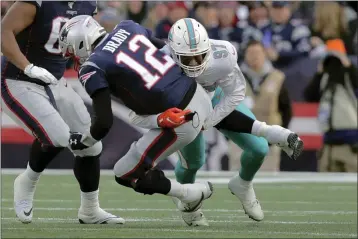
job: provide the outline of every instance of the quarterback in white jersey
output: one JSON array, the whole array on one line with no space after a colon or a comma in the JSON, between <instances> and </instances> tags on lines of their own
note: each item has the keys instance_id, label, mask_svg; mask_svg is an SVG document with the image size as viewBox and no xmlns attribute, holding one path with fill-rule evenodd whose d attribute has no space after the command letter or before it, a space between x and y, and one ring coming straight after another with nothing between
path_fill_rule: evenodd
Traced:
<instances>
[{"instance_id":1,"label":"quarterback in white jersey","mask_svg":"<svg viewBox=\"0 0 358 239\"><path fill-rule=\"evenodd\" d=\"M269 150L268 143L279 145L291 158L296 159L302 151L303 143L296 134L277 125L271 126L256 120L253 114L245 105L239 103L245 98L245 79L237 63L237 53L235 47L227 41L209 39L206 30L200 23L193 19L187 18L177 21L171 28L168 38L168 44L161 49L172 57L188 76L192 77L206 89L207 93L211 96L214 109L211 115L206 121L203 127L204 130L213 127L217 128L236 144L244 150L241 159L241 169L239 174L231 179L229 183L229 189L241 202L245 211L249 217L260 222L264 217L261 207L255 195L252 182L254 176L262 164L265 157ZM184 184L189 183L194 183L196 173L205 162L205 141L201 132L196 139L179 152L180 158L175 169L177 181ZM181 212L184 220L189 226L207 226L208 223L200 209L194 212ZM145 120L139 116L131 114L132 122L143 127L148 124L149 119ZM178 206L178 200L173 200Z\"/></svg>"}]
</instances>

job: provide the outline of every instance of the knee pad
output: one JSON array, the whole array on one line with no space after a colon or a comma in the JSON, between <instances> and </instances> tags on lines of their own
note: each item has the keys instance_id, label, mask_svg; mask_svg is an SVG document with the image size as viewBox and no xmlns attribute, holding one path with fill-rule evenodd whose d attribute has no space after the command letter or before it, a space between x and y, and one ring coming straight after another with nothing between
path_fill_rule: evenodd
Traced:
<instances>
[{"instance_id":1,"label":"knee pad","mask_svg":"<svg viewBox=\"0 0 358 239\"><path fill-rule=\"evenodd\" d=\"M158 169L150 169L140 178L134 183L133 184L133 189L137 192L151 195L155 193L165 194L169 193L171 186L170 179L166 178L163 171Z\"/></svg>"},{"instance_id":2,"label":"knee pad","mask_svg":"<svg viewBox=\"0 0 358 239\"><path fill-rule=\"evenodd\" d=\"M75 156L83 157L90 156L95 156L99 155L102 151L103 146L101 141L98 142L92 146L88 148L86 148L82 150L71 150ZM67 144L68 146L68 143Z\"/></svg>"},{"instance_id":3,"label":"knee pad","mask_svg":"<svg viewBox=\"0 0 358 239\"><path fill-rule=\"evenodd\" d=\"M68 141L70 137L70 135L69 131L63 131L65 132L60 132L62 133L55 135L57 136L52 139L51 137L51 142L52 142L54 147L59 147L64 148L68 146Z\"/></svg>"}]
</instances>

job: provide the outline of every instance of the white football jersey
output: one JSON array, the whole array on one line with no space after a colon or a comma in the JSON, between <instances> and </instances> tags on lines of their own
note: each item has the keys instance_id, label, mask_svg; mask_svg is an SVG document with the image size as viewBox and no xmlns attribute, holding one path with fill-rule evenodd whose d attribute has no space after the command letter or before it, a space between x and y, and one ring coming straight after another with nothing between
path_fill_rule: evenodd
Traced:
<instances>
[{"instance_id":1,"label":"white football jersey","mask_svg":"<svg viewBox=\"0 0 358 239\"><path fill-rule=\"evenodd\" d=\"M240 102L244 99L246 86L245 79L237 63L238 58L236 49L230 42L222 40L211 40L211 56L203 73L195 79L200 84L201 84L211 97L213 97L217 87L220 86L224 93L223 97L221 97L219 103L215 106L214 110L207 123L207 126L214 126L232 112Z\"/></svg>"}]
</instances>

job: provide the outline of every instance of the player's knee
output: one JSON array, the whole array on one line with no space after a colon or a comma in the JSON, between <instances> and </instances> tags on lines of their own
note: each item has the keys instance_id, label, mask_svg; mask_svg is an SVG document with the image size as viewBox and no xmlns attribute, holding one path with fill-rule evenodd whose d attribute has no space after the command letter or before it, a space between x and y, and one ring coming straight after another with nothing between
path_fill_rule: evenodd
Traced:
<instances>
[{"instance_id":1,"label":"player's knee","mask_svg":"<svg viewBox=\"0 0 358 239\"><path fill-rule=\"evenodd\" d=\"M267 140L260 138L260 141L255 144L255 146L250 148L251 154L256 158L265 158L269 151L269 148Z\"/></svg>"},{"instance_id":2,"label":"player's knee","mask_svg":"<svg viewBox=\"0 0 358 239\"><path fill-rule=\"evenodd\" d=\"M165 194L169 193L171 186L170 179L166 178L163 171L158 169L150 169L141 177L134 183L133 184L133 189L137 192L151 195L155 193L164 194Z\"/></svg>"},{"instance_id":3,"label":"player's knee","mask_svg":"<svg viewBox=\"0 0 358 239\"><path fill-rule=\"evenodd\" d=\"M70 132L68 131L64 131L52 137L50 136L51 141L54 147L67 147L68 145L68 141L70 137Z\"/></svg>"},{"instance_id":4,"label":"player's knee","mask_svg":"<svg viewBox=\"0 0 358 239\"><path fill-rule=\"evenodd\" d=\"M121 158L118 160L114 166L113 171L117 178L118 177L122 177L129 174L135 165L139 164L141 156L138 152L135 146L135 143L133 143L130 148L128 152Z\"/></svg>"},{"instance_id":5,"label":"player's knee","mask_svg":"<svg viewBox=\"0 0 358 239\"><path fill-rule=\"evenodd\" d=\"M200 156L201 157L196 160L192 162L188 161L190 162L187 162L187 169L190 170L196 171L200 169L204 164L205 162L205 158Z\"/></svg>"},{"instance_id":6,"label":"player's knee","mask_svg":"<svg viewBox=\"0 0 358 239\"><path fill-rule=\"evenodd\" d=\"M95 156L99 155L102 151L103 146L101 141L98 142L92 146L88 148L86 148L82 150L74 150L72 151L75 156L85 157L90 156Z\"/></svg>"}]
</instances>

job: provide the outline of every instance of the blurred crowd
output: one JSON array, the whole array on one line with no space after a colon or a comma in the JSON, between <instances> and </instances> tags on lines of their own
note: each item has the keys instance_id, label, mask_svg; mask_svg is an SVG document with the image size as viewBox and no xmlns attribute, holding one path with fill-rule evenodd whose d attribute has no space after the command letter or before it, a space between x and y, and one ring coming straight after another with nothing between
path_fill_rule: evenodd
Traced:
<instances>
[{"instance_id":1,"label":"blurred crowd","mask_svg":"<svg viewBox=\"0 0 358 239\"><path fill-rule=\"evenodd\" d=\"M319 171L346 171L357 170L358 143L357 116L358 76L356 66L350 61L358 56L358 33L357 2L331 1L169 1L98 1L98 13L95 17L106 30L110 31L122 20L132 20L152 30L154 35L158 38L166 40L171 27L177 20L187 17L195 18L205 26L211 39L228 40L237 48L239 63L247 81L247 94L245 102L253 112L257 115L259 120L288 127L292 117L291 97L297 90L302 95L305 101L319 103L318 118L324 137L319 166ZM300 78L299 72L305 72L312 64L312 59L316 59L317 69L309 84ZM1 1L1 15L5 14L12 2ZM285 83L297 80L302 80L286 89ZM304 84L305 90L299 89L295 88ZM306 65L294 64L305 60ZM267 118L267 114L275 117ZM273 91L272 85L276 87Z\"/></svg>"},{"instance_id":2,"label":"blurred crowd","mask_svg":"<svg viewBox=\"0 0 358 239\"><path fill-rule=\"evenodd\" d=\"M183 17L191 17L197 19L207 28L210 38L215 39L227 40L233 43L243 58L247 43L252 39L262 41L268 57L276 66L283 66L287 65L303 56L320 57L326 54L325 44L327 40L336 39L341 39L344 43L346 54L351 55L358 53L357 28L357 9L356 2L332 1L322 2L302 1L170 1L99 1L97 19L109 32L120 20L131 19L145 26L153 31L156 37L166 39L170 28L174 22ZM1 1L2 17L12 2Z\"/></svg>"},{"instance_id":3,"label":"blurred crowd","mask_svg":"<svg viewBox=\"0 0 358 239\"><path fill-rule=\"evenodd\" d=\"M277 66L285 66L302 57L320 57L326 55L326 41L334 39L341 39L345 47L345 52L349 55L357 54L357 9L348 2L336 1L318 2L290 1L183 1L167 2L163 1L157 2L133 1L128 2L112 1L108 2L100 1L99 6L99 12L97 18L101 24L110 30L120 21L124 19L131 19L153 30L156 37L166 39L170 28L174 22L183 17L191 17L197 19L207 28L210 38L215 39L228 40L234 44L243 57L248 42L253 39L263 42L268 58Z\"/></svg>"}]
</instances>

